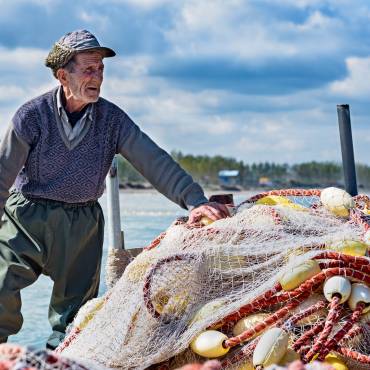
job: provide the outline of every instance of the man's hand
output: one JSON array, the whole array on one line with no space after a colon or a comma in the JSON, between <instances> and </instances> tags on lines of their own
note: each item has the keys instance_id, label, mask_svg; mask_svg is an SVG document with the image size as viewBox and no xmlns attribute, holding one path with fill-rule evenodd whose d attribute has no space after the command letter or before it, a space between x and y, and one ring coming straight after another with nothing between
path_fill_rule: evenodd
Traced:
<instances>
[{"instance_id":1,"label":"man's hand","mask_svg":"<svg viewBox=\"0 0 370 370\"><path fill-rule=\"evenodd\" d=\"M228 209L224 204L214 202L210 202L201 205L193 209L189 214L189 218L188 223L191 224L195 224L199 222L204 215L213 221L230 216Z\"/></svg>"}]
</instances>

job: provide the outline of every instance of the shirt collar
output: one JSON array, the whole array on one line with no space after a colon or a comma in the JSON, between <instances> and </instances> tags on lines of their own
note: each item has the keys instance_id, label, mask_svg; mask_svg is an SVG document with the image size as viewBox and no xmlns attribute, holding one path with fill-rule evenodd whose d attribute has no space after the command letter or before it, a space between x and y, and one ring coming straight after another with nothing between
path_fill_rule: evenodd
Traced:
<instances>
[{"instance_id":1,"label":"shirt collar","mask_svg":"<svg viewBox=\"0 0 370 370\"><path fill-rule=\"evenodd\" d=\"M65 113L65 110L63 106L62 99L62 86L60 85L57 92L57 107L59 116L62 116L63 112ZM92 119L92 115L93 103L90 103L84 115L84 117L88 117L91 121Z\"/></svg>"}]
</instances>

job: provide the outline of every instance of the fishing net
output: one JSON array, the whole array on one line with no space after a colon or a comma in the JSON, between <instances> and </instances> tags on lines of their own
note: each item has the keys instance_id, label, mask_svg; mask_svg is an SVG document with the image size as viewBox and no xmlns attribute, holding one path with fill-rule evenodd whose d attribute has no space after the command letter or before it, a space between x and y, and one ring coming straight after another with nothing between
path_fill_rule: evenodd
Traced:
<instances>
[{"instance_id":1,"label":"fishing net","mask_svg":"<svg viewBox=\"0 0 370 370\"><path fill-rule=\"evenodd\" d=\"M258 370L278 361L282 366L299 358L306 362L316 359L323 362L328 354L347 364L350 369L369 369L370 357L369 297L364 293L359 301L352 304L338 302L338 294L333 294L330 302L323 296L323 285L328 278L335 276L346 277L352 287L357 282L366 290L370 284L370 260L367 256L369 230L368 217L369 199L365 196L357 197L342 205L326 206L319 190L282 190L260 194L245 201L233 209L233 216L207 225L188 226L185 219L178 219L148 247L132 261L114 287L103 296L89 302L80 310L64 342L56 351L70 358L92 361L107 368L128 369L156 368L161 369L175 369L190 363L204 363L207 357L218 357L223 369L253 369L252 358ZM203 354L202 335L212 335L206 341L206 347L215 340L220 342ZM278 351L278 360L265 358ZM270 350L264 347L270 340Z\"/></svg>"},{"instance_id":2,"label":"fishing net","mask_svg":"<svg viewBox=\"0 0 370 370\"><path fill-rule=\"evenodd\" d=\"M103 368L97 366L97 364L93 364L86 362L83 364L69 359L55 353L50 350L36 349L29 347L25 347L14 344L0 344L0 370L36 370L34 369L46 370L103 370Z\"/></svg>"}]
</instances>

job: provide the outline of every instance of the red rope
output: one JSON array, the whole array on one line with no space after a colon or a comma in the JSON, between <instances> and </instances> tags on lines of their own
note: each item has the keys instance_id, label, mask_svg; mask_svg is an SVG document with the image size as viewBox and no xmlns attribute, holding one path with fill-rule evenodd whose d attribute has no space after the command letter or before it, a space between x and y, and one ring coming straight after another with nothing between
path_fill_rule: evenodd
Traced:
<instances>
[{"instance_id":1,"label":"red rope","mask_svg":"<svg viewBox=\"0 0 370 370\"><path fill-rule=\"evenodd\" d=\"M359 303L358 303L350 318L343 326L331 339L327 340L322 349L318 358L319 360L323 361L328 353L339 344L339 343L348 332L359 319L365 307L365 303L361 302Z\"/></svg>"},{"instance_id":2,"label":"red rope","mask_svg":"<svg viewBox=\"0 0 370 370\"><path fill-rule=\"evenodd\" d=\"M314 356L322 347L331 333L335 323L338 321L339 317L338 310L340 306L340 301L341 297L337 296L334 296L329 304L329 311L323 330L315 341L312 347L304 357L306 362L309 362Z\"/></svg>"},{"instance_id":3,"label":"red rope","mask_svg":"<svg viewBox=\"0 0 370 370\"><path fill-rule=\"evenodd\" d=\"M266 328L274 324L281 319L288 315L290 311L296 307L304 300L309 296L309 292L306 292L296 299L274 313L252 328L248 329L239 335L228 339L224 343L224 347L227 348L233 347L249 339L254 335L259 333Z\"/></svg>"}]
</instances>

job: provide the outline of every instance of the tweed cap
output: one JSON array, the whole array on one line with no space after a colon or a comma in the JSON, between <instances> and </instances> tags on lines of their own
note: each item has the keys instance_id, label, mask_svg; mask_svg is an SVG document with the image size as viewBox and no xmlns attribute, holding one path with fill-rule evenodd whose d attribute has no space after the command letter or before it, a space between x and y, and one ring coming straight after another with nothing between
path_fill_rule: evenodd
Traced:
<instances>
[{"instance_id":1,"label":"tweed cap","mask_svg":"<svg viewBox=\"0 0 370 370\"><path fill-rule=\"evenodd\" d=\"M45 61L45 65L53 70L54 74L57 70L67 64L72 57L79 52L92 51L98 51L102 53L103 57L112 57L117 54L112 49L101 46L95 36L90 32L86 30L77 30L66 34L55 43L49 53Z\"/></svg>"}]
</instances>

